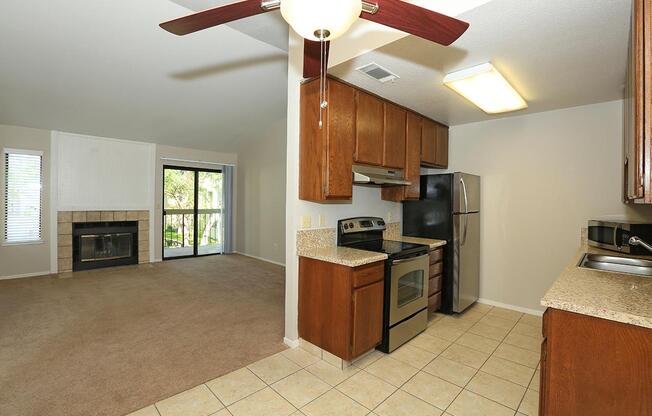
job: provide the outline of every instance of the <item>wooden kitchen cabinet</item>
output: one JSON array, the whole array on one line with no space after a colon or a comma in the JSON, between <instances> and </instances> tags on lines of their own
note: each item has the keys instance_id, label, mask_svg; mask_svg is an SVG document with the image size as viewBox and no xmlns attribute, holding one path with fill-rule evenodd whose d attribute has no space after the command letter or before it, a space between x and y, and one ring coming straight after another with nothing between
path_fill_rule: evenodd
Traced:
<instances>
[{"instance_id":1,"label":"wooden kitchen cabinet","mask_svg":"<svg viewBox=\"0 0 652 416\"><path fill-rule=\"evenodd\" d=\"M382 165L388 168L405 169L406 163L406 122L407 112L403 109L386 101L384 104L384 119L383 142L383 156Z\"/></svg>"},{"instance_id":2,"label":"wooden kitchen cabinet","mask_svg":"<svg viewBox=\"0 0 652 416\"><path fill-rule=\"evenodd\" d=\"M424 118L423 122L421 144L421 163L428 166L432 166L436 164L436 153L437 131L437 125L432 121Z\"/></svg>"},{"instance_id":3,"label":"wooden kitchen cabinet","mask_svg":"<svg viewBox=\"0 0 652 416\"><path fill-rule=\"evenodd\" d=\"M342 81L329 77L327 81L326 98L328 105L322 112L323 126L319 128L320 103L318 78L301 84L300 121L300 148L299 199L317 202L350 201L353 193L352 168L354 163L402 170L404 178L412 183L408 186L399 186L382 189L383 200L400 201L420 198L420 166L446 168L448 163L448 128L413 112L401 106L361 90Z\"/></svg>"},{"instance_id":4,"label":"wooden kitchen cabinet","mask_svg":"<svg viewBox=\"0 0 652 416\"><path fill-rule=\"evenodd\" d=\"M323 127L319 129L319 82L305 83L301 85L300 158L299 198L303 200L319 201L336 200L350 200L352 196L352 170L355 136L355 122L352 116L355 112L355 90L348 85L332 79L327 79L327 98L329 105L323 112Z\"/></svg>"},{"instance_id":5,"label":"wooden kitchen cabinet","mask_svg":"<svg viewBox=\"0 0 652 416\"><path fill-rule=\"evenodd\" d=\"M652 179L651 168L652 128L652 0L633 0L632 14L628 62L625 114L624 153L624 202L645 203L652 203Z\"/></svg>"},{"instance_id":6,"label":"wooden kitchen cabinet","mask_svg":"<svg viewBox=\"0 0 652 416\"><path fill-rule=\"evenodd\" d=\"M382 342L384 281L384 262L379 262L354 268L300 256L299 265L299 337L345 360L349 361L374 348Z\"/></svg>"},{"instance_id":7,"label":"wooden kitchen cabinet","mask_svg":"<svg viewBox=\"0 0 652 416\"><path fill-rule=\"evenodd\" d=\"M419 199L420 195L420 176L421 154L421 137L423 118L414 113L407 111L406 118L405 151L405 179L412 183L408 186L383 187L382 192L382 200L394 201L398 202L408 200Z\"/></svg>"},{"instance_id":8,"label":"wooden kitchen cabinet","mask_svg":"<svg viewBox=\"0 0 652 416\"><path fill-rule=\"evenodd\" d=\"M444 247L438 247L430 251L429 260L430 258L429 276L428 309L430 313L438 311L441 306L441 294L443 278L443 253Z\"/></svg>"},{"instance_id":9,"label":"wooden kitchen cabinet","mask_svg":"<svg viewBox=\"0 0 652 416\"><path fill-rule=\"evenodd\" d=\"M437 125L436 130L436 140L435 161L435 165L442 168L448 168L448 156L449 128L441 125Z\"/></svg>"},{"instance_id":10,"label":"wooden kitchen cabinet","mask_svg":"<svg viewBox=\"0 0 652 416\"><path fill-rule=\"evenodd\" d=\"M541 357L539 416L591 415L596 416L631 415L652 416L652 329L622 323L555 309L547 309L543 319L543 337Z\"/></svg>"},{"instance_id":11,"label":"wooden kitchen cabinet","mask_svg":"<svg viewBox=\"0 0 652 416\"><path fill-rule=\"evenodd\" d=\"M421 164L427 167L444 168L448 168L448 136L449 134L448 127L439 124L424 118L422 131L421 154Z\"/></svg>"},{"instance_id":12,"label":"wooden kitchen cabinet","mask_svg":"<svg viewBox=\"0 0 652 416\"><path fill-rule=\"evenodd\" d=\"M356 90L355 131L355 147L354 160L356 163L380 166L383 162L383 154L384 104L379 98L363 92Z\"/></svg>"}]
</instances>

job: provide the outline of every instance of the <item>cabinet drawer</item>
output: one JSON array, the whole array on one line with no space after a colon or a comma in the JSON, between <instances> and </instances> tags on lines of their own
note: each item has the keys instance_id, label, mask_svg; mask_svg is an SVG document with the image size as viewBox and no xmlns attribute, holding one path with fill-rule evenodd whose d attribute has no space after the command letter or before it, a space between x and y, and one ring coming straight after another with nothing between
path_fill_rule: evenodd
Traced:
<instances>
[{"instance_id":1,"label":"cabinet drawer","mask_svg":"<svg viewBox=\"0 0 652 416\"><path fill-rule=\"evenodd\" d=\"M368 265L361 266L355 269L353 273L353 287L356 288L364 286L384 279L384 262L378 262Z\"/></svg>"},{"instance_id":2,"label":"cabinet drawer","mask_svg":"<svg viewBox=\"0 0 652 416\"><path fill-rule=\"evenodd\" d=\"M430 312L434 312L440 309L441 305L441 292L440 292L428 297L428 309Z\"/></svg>"},{"instance_id":3,"label":"cabinet drawer","mask_svg":"<svg viewBox=\"0 0 652 416\"><path fill-rule=\"evenodd\" d=\"M443 259L443 250L441 247L430 252L430 264L433 264L439 262Z\"/></svg>"},{"instance_id":4,"label":"cabinet drawer","mask_svg":"<svg viewBox=\"0 0 652 416\"><path fill-rule=\"evenodd\" d=\"M442 285L442 276L440 273L440 275L429 278L428 295L431 296L436 293L441 291Z\"/></svg>"},{"instance_id":5,"label":"cabinet drawer","mask_svg":"<svg viewBox=\"0 0 652 416\"><path fill-rule=\"evenodd\" d=\"M442 262L438 262L440 263L431 264L429 270L429 276L431 277L442 274L443 267L443 263Z\"/></svg>"}]
</instances>

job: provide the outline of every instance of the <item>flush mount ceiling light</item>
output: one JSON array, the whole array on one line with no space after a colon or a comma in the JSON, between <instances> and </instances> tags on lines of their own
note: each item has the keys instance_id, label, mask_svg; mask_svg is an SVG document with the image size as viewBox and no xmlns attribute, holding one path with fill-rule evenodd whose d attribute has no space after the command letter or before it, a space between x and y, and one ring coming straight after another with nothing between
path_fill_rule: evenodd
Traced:
<instances>
[{"instance_id":1,"label":"flush mount ceiling light","mask_svg":"<svg viewBox=\"0 0 652 416\"><path fill-rule=\"evenodd\" d=\"M509 112L527 108L528 104L491 63L486 63L480 65L454 72L447 75L444 79L444 85L450 88L470 101L488 114L495 114Z\"/></svg>"},{"instance_id":2,"label":"flush mount ceiling light","mask_svg":"<svg viewBox=\"0 0 652 416\"><path fill-rule=\"evenodd\" d=\"M362 2L359 0L282 0L280 7L282 16L299 35L306 39L316 41L336 39L345 33L361 14L362 10Z\"/></svg>"}]
</instances>

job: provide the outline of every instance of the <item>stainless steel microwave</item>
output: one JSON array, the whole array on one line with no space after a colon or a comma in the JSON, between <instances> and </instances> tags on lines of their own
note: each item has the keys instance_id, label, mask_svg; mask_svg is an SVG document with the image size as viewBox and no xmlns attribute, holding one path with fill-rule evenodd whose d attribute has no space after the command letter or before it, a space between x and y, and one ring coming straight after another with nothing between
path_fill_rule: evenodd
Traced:
<instances>
[{"instance_id":1,"label":"stainless steel microwave","mask_svg":"<svg viewBox=\"0 0 652 416\"><path fill-rule=\"evenodd\" d=\"M588 244L591 246L634 255L652 255L652 253L639 244L630 244L630 238L635 237L645 242L652 242L652 224L647 223L629 222L614 222L608 221L590 220L588 223Z\"/></svg>"}]
</instances>

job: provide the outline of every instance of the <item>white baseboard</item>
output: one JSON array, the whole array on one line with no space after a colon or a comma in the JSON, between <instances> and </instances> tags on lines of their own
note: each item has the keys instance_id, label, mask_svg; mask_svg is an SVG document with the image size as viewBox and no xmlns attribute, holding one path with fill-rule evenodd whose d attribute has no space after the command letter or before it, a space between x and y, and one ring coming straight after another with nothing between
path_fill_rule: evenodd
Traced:
<instances>
[{"instance_id":1,"label":"white baseboard","mask_svg":"<svg viewBox=\"0 0 652 416\"><path fill-rule=\"evenodd\" d=\"M263 261L277 265L285 267L285 264L271 260L261 257L256 256L241 252L236 251L232 252L235 254L239 254L248 257Z\"/></svg>"},{"instance_id":2,"label":"white baseboard","mask_svg":"<svg viewBox=\"0 0 652 416\"><path fill-rule=\"evenodd\" d=\"M41 271L43 272L38 272L22 274L9 276L0 276L0 280L6 280L24 278L42 276L46 275L50 275L50 271Z\"/></svg>"},{"instance_id":3,"label":"white baseboard","mask_svg":"<svg viewBox=\"0 0 652 416\"><path fill-rule=\"evenodd\" d=\"M300 343L299 339L293 340L290 339L286 337L284 337L284 343L291 348L295 348L299 347Z\"/></svg>"},{"instance_id":4,"label":"white baseboard","mask_svg":"<svg viewBox=\"0 0 652 416\"><path fill-rule=\"evenodd\" d=\"M501 308L513 310L518 312L525 313L538 316L543 316L544 311L540 310L532 309L504 303L494 301L487 299L481 298L477 300L479 304L480 303L492 306L501 307Z\"/></svg>"}]
</instances>

